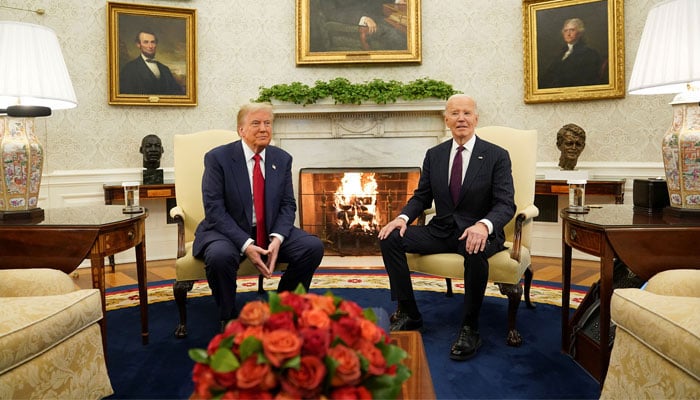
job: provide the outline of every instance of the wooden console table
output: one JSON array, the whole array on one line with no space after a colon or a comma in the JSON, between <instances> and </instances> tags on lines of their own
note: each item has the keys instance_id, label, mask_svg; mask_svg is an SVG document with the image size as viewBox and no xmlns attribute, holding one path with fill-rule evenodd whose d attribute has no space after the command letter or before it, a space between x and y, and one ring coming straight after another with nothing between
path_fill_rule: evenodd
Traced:
<instances>
[{"instance_id":1,"label":"wooden console table","mask_svg":"<svg viewBox=\"0 0 700 400\"><path fill-rule=\"evenodd\" d=\"M167 182L162 184L139 185L139 195L140 199L168 199L175 198L175 184L171 182ZM110 205L124 205L124 190L121 184L105 184L103 187L105 200L105 204Z\"/></svg>"},{"instance_id":2,"label":"wooden console table","mask_svg":"<svg viewBox=\"0 0 700 400\"><path fill-rule=\"evenodd\" d=\"M430 400L436 398L428 363L424 348L421 334L417 331L396 331L390 333L390 338L393 343L407 352L409 357L403 361L407 367L411 370L412 375L402 386L399 398L404 399L419 399Z\"/></svg>"},{"instance_id":3,"label":"wooden console table","mask_svg":"<svg viewBox=\"0 0 700 400\"><path fill-rule=\"evenodd\" d=\"M121 206L105 206L100 205L68 208L58 208L46 209L43 220L20 220L0 221L0 269L25 268L45 268L58 269L71 274L85 258L90 258L93 288L99 289L102 297L103 318L100 322L102 332L103 346L106 342L106 319L104 258L135 247L141 319L141 333L143 345L148 343L148 309L145 222L148 215L148 210L135 214L123 214Z\"/></svg>"},{"instance_id":4,"label":"wooden console table","mask_svg":"<svg viewBox=\"0 0 700 400\"><path fill-rule=\"evenodd\" d=\"M643 280L647 280L657 273L665 270L683 268L700 268L700 258L698 254L697 241L700 236L700 219L684 219L662 213L652 214L634 212L631 205L605 205L598 209L591 209L587 214L571 214L565 211L561 211L562 226L562 352L574 355L574 359L602 384L607 371L611 348L606 344L610 331L610 304L613 288L613 260L618 259ZM572 248L600 257L600 334L602 345L583 335L577 335L574 349L570 349L572 328L580 319L591 299L590 292L571 318L569 307L571 279Z\"/></svg>"},{"instance_id":5,"label":"wooden console table","mask_svg":"<svg viewBox=\"0 0 700 400\"><path fill-rule=\"evenodd\" d=\"M607 180L588 180L585 187L586 195L606 195L613 196L616 204L624 204L624 186L627 179L623 179ZM556 180L536 179L535 194L546 195L568 195L568 185L566 180Z\"/></svg>"}]
</instances>

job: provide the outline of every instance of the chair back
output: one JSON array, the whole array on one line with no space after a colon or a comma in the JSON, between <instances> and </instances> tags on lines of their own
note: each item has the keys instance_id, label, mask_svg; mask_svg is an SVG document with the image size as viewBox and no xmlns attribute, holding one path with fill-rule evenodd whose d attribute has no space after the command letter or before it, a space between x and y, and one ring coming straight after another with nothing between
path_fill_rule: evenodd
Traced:
<instances>
[{"instance_id":1,"label":"chair back","mask_svg":"<svg viewBox=\"0 0 700 400\"><path fill-rule=\"evenodd\" d=\"M509 152L512 165L512 171L515 193L515 203L517 207L516 214L527 207L534 204L536 173L537 139L537 130L522 130L501 126L487 126L476 129L476 135L480 138L504 148ZM515 219L512 219L505 227L506 240L512 241L514 231ZM525 247L530 247L528 242Z\"/></svg>"},{"instance_id":2,"label":"chair back","mask_svg":"<svg viewBox=\"0 0 700 400\"><path fill-rule=\"evenodd\" d=\"M237 132L229 130L207 130L189 134L174 134L174 173L177 204L185 214L184 222L185 234L185 242L190 242L194 240L194 233L200 221L204 219L204 213L201 183L204 170L204 157L205 153L217 146L233 142L238 138Z\"/></svg>"}]
</instances>

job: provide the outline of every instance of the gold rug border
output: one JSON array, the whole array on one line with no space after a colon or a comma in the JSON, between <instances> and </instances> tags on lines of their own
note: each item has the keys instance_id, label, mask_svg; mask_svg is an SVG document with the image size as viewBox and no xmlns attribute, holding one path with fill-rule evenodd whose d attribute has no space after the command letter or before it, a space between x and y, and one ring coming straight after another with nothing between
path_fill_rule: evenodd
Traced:
<instances>
[{"instance_id":1,"label":"gold rug border","mask_svg":"<svg viewBox=\"0 0 700 400\"><path fill-rule=\"evenodd\" d=\"M342 273L321 273L316 274L312 281L311 287L317 289L389 289L388 277L384 274ZM139 300L138 289L134 288L106 293L106 307L108 311L137 306ZM550 287L545 284L533 283L530 292L531 302L561 306L561 288ZM440 277L413 275L412 280L414 290L423 291L446 292L446 280ZM160 285L153 285L148 288L148 304L174 300L171 282ZM252 292L257 290L258 280L256 276L238 278L238 292ZM195 282L192 290L188 293L188 297L198 297L212 295L206 280ZM570 308L577 308L587 292L571 289ZM495 284L489 283L486 290L486 296L505 298L499 291ZM279 275L264 281L264 290L276 290L279 280ZM463 280L452 279L452 286L455 293L464 293L464 284Z\"/></svg>"}]
</instances>

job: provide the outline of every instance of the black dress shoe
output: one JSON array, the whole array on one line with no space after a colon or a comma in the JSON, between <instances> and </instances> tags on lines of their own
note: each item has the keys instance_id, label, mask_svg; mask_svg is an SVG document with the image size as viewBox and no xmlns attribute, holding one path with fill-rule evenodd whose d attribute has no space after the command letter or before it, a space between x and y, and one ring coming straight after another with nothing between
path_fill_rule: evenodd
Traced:
<instances>
[{"instance_id":1,"label":"black dress shoe","mask_svg":"<svg viewBox=\"0 0 700 400\"><path fill-rule=\"evenodd\" d=\"M423 327L423 322L422 317L415 319L411 318L407 314L400 310L398 310L390 316L390 331L397 331L418 330Z\"/></svg>"},{"instance_id":2,"label":"black dress shoe","mask_svg":"<svg viewBox=\"0 0 700 400\"><path fill-rule=\"evenodd\" d=\"M461 327L459 335L456 341L453 343L450 354L450 358L459 361L463 361L473 357L482 344L478 331L474 330L467 325Z\"/></svg>"}]
</instances>

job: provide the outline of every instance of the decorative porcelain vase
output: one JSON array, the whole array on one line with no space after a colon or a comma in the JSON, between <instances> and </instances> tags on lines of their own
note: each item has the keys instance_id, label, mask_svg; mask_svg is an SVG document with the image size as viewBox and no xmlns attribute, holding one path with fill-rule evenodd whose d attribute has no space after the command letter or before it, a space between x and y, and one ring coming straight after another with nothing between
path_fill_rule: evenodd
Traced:
<instances>
[{"instance_id":1,"label":"decorative porcelain vase","mask_svg":"<svg viewBox=\"0 0 700 400\"><path fill-rule=\"evenodd\" d=\"M671 207L683 209L700 210L700 107L697 102L693 103L679 103L673 102L673 123L663 138L662 145L662 151Z\"/></svg>"},{"instance_id":2,"label":"decorative porcelain vase","mask_svg":"<svg viewBox=\"0 0 700 400\"><path fill-rule=\"evenodd\" d=\"M0 169L1 173L0 192L0 212L24 211L38 208L37 205L41 181L44 155L42 146L34 132L34 118L23 118L2 116L0 120L0 144L1 158Z\"/></svg>"}]
</instances>

